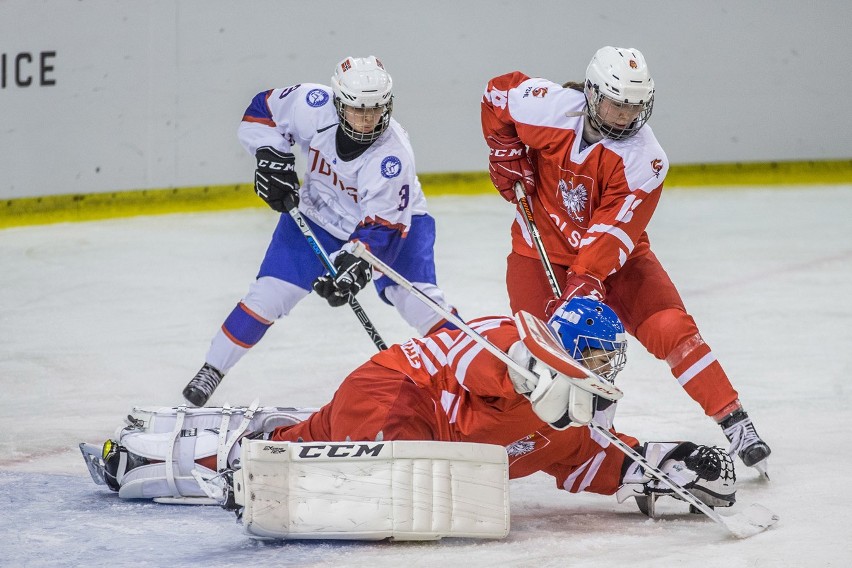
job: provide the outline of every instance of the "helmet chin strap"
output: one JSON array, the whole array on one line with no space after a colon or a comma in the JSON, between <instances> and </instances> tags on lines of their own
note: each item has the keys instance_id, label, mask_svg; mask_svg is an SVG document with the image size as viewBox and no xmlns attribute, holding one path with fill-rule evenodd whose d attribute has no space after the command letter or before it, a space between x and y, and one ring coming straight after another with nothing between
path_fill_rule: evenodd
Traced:
<instances>
[{"instance_id":1,"label":"helmet chin strap","mask_svg":"<svg viewBox=\"0 0 852 568\"><path fill-rule=\"evenodd\" d=\"M583 126L583 138L587 143L592 144L596 143L600 141L605 138L604 134L593 125L591 119L590 121L587 116Z\"/></svg>"},{"instance_id":2,"label":"helmet chin strap","mask_svg":"<svg viewBox=\"0 0 852 568\"><path fill-rule=\"evenodd\" d=\"M571 112L566 112L564 116L571 118L578 117L586 117L583 126L583 140L590 145L598 142L605 137L592 123L588 118L586 111L575 111Z\"/></svg>"}]
</instances>

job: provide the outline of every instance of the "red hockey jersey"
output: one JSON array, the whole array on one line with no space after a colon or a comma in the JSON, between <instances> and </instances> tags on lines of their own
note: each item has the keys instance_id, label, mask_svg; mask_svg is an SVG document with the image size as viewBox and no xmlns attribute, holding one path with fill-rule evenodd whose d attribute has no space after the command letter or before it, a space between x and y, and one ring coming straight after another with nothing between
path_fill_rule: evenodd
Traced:
<instances>
[{"instance_id":1,"label":"red hockey jersey","mask_svg":"<svg viewBox=\"0 0 852 568\"><path fill-rule=\"evenodd\" d=\"M506 365L469 336L459 331L443 331L421 338L413 338L399 345L394 345L372 357L373 362L406 375L442 406L435 411L446 416L454 440L506 445L545 425L533 411L528 400L516 392L507 372ZM519 340L519 334L513 320L507 317L486 317L468 322L471 327L503 351Z\"/></svg>"},{"instance_id":2,"label":"red hockey jersey","mask_svg":"<svg viewBox=\"0 0 852 568\"><path fill-rule=\"evenodd\" d=\"M585 101L583 93L540 78L530 78L519 71L493 78L488 84L482 102L482 125L484 136L504 144L524 143L535 170L536 192L529 198L536 224L552 263L570 267L576 273L589 273L602 280L623 266L629 257L647 252L650 246L645 230L657 205L668 168L668 159L647 124L636 135L621 141L606 139L588 146L582 141ZM512 228L513 251L524 256L538 257L519 210Z\"/></svg>"},{"instance_id":3,"label":"red hockey jersey","mask_svg":"<svg viewBox=\"0 0 852 568\"><path fill-rule=\"evenodd\" d=\"M602 437L596 435L587 427L576 427L558 431L545 424L533 411L529 401L515 391L505 364L467 335L459 331L436 333L423 338L415 338L374 355L373 362L404 374L427 392L436 403L436 412L449 422L450 440L506 445L510 461L510 477L515 478L527 476L537 471L543 471L555 477L557 486L572 492L589 491L611 495L618 487L623 454ZM506 317L486 317L469 322L472 328L504 351L520 339L513 319ZM635 438L618 434L621 439L631 445L638 444Z\"/></svg>"}]
</instances>

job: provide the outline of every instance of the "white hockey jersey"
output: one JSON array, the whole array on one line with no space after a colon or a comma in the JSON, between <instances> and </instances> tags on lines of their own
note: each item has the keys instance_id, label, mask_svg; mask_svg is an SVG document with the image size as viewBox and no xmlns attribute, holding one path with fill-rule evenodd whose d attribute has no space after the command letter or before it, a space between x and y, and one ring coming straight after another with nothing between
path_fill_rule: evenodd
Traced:
<instances>
[{"instance_id":1,"label":"white hockey jersey","mask_svg":"<svg viewBox=\"0 0 852 568\"><path fill-rule=\"evenodd\" d=\"M413 152L406 131L391 117L389 128L363 153L350 161L344 161L337 153L335 139L339 119L333 103L332 89L324 85L307 83L258 93L248 108L239 127L238 136L242 145L253 157L258 147L269 146L284 152L291 152L294 144L300 148L307 164L300 191L300 212L340 240L361 240L375 253L382 256L381 251L397 248L397 241L406 235L411 225L412 216L427 214L426 202L416 172Z\"/></svg>"}]
</instances>

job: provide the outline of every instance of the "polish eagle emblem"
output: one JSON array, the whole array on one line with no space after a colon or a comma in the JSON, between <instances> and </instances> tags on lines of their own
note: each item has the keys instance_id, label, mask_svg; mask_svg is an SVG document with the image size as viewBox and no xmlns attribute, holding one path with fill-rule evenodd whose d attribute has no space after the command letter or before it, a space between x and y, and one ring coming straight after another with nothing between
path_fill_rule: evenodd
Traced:
<instances>
[{"instance_id":1,"label":"polish eagle emblem","mask_svg":"<svg viewBox=\"0 0 852 568\"><path fill-rule=\"evenodd\" d=\"M514 442L505 447L509 457L515 457L524 455L532 452L535 448L535 441L528 437Z\"/></svg>"},{"instance_id":2,"label":"polish eagle emblem","mask_svg":"<svg viewBox=\"0 0 852 568\"><path fill-rule=\"evenodd\" d=\"M582 223L585 218L585 212L588 201L588 192L586 188L582 183L576 186L573 183L573 179L570 183L560 178L558 186L564 204L569 216L577 222Z\"/></svg>"}]
</instances>

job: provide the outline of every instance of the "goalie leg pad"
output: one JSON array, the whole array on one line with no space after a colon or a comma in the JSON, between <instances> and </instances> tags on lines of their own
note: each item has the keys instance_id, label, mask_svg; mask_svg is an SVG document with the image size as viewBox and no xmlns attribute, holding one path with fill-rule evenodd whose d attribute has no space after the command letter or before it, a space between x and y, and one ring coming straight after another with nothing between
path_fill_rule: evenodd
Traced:
<instances>
[{"instance_id":1,"label":"goalie leg pad","mask_svg":"<svg viewBox=\"0 0 852 568\"><path fill-rule=\"evenodd\" d=\"M127 426L120 427L113 438L106 443L102 449L92 444L79 444L93 481L98 484L106 484L124 499L153 499L159 502L174 502L198 504L214 504L193 474L195 470L204 478L215 477L217 472L233 466L239 456L239 442L246 433L271 432L275 427L299 422L310 416L316 409L260 407L255 403L248 407L196 408L181 407L152 409L135 407L126 419ZM209 468L198 464L203 459Z\"/></svg>"},{"instance_id":2,"label":"goalie leg pad","mask_svg":"<svg viewBox=\"0 0 852 568\"><path fill-rule=\"evenodd\" d=\"M243 506L242 523L250 536L281 539L408 540L436 540L443 537L504 538L509 531L508 456L502 446L470 443L419 441L322 443L298 443L251 440L242 446L242 468L234 473L234 496L237 505Z\"/></svg>"}]
</instances>

